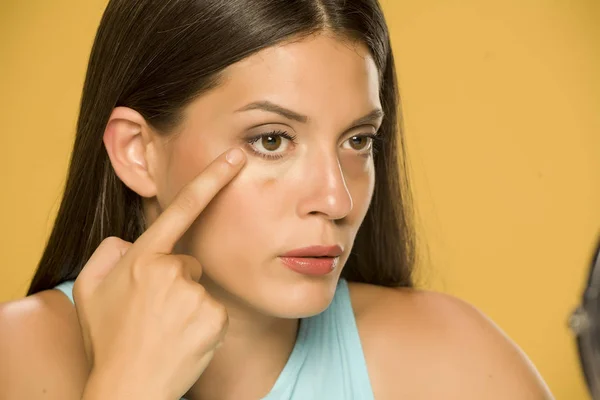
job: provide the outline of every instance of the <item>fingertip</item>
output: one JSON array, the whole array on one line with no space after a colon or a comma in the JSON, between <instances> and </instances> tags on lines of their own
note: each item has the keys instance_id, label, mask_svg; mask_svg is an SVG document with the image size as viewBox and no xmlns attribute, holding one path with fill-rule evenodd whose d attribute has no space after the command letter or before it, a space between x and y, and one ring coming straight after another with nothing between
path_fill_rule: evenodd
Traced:
<instances>
[{"instance_id":1,"label":"fingertip","mask_svg":"<svg viewBox=\"0 0 600 400\"><path fill-rule=\"evenodd\" d=\"M230 165L235 166L239 165L243 162L245 158L245 154L243 150L239 148L235 148L230 150L226 153L226 160Z\"/></svg>"}]
</instances>

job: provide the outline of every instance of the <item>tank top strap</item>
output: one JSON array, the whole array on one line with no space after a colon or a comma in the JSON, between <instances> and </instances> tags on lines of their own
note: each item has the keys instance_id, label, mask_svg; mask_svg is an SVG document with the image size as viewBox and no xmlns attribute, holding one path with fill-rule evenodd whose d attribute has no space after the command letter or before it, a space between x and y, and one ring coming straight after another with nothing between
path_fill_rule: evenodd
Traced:
<instances>
[{"instance_id":1,"label":"tank top strap","mask_svg":"<svg viewBox=\"0 0 600 400\"><path fill-rule=\"evenodd\" d=\"M53 288L62 292L68 297L70 301L74 304L73 293L73 286L75 281L74 280L71 280L63 282L55 287Z\"/></svg>"},{"instance_id":2,"label":"tank top strap","mask_svg":"<svg viewBox=\"0 0 600 400\"><path fill-rule=\"evenodd\" d=\"M345 374L348 380L347 387L351 388L349 395L343 398L366 400L373 400L374 396L369 376L363 349L353 308L351 299L349 286L347 280L341 279L330 311L331 325L335 330L336 334L334 340L340 347L342 354L340 365L346 370Z\"/></svg>"}]
</instances>

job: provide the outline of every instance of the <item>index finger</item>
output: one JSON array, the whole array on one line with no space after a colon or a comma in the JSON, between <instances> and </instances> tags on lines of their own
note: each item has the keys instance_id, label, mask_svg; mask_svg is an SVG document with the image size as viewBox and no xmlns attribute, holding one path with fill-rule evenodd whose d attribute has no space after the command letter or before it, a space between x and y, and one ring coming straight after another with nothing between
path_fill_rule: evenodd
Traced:
<instances>
[{"instance_id":1,"label":"index finger","mask_svg":"<svg viewBox=\"0 0 600 400\"><path fill-rule=\"evenodd\" d=\"M234 148L219 156L195 178L183 187L171 203L133 245L129 252L138 253L138 251L165 254L171 253L175 245L219 191L224 187L238 174L246 159L245 153L240 148Z\"/></svg>"}]
</instances>

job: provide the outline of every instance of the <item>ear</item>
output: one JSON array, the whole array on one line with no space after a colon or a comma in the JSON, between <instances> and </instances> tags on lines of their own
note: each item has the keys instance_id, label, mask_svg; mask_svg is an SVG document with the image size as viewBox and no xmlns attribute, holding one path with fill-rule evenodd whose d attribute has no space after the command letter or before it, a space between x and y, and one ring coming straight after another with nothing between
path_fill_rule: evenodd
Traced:
<instances>
[{"instance_id":1,"label":"ear","mask_svg":"<svg viewBox=\"0 0 600 400\"><path fill-rule=\"evenodd\" d=\"M116 174L124 184L142 197L150 198L156 196L156 183L149 166L152 160L151 147L153 137L150 129L142 115L132 109L124 107L118 107L113 110L106 127L103 138L104 143L109 157Z\"/></svg>"}]
</instances>

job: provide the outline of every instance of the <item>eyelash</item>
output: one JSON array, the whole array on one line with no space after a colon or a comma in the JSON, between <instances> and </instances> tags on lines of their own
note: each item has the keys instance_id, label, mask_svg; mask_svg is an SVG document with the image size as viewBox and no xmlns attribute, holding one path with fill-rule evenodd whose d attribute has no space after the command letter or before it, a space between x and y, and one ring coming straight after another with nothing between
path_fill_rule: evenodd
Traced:
<instances>
[{"instance_id":1,"label":"eyelash","mask_svg":"<svg viewBox=\"0 0 600 400\"><path fill-rule=\"evenodd\" d=\"M289 135L286 131L277 130L266 133L252 137L247 140L251 151L255 154L265 159L270 160L276 160L281 158L285 155L280 154L272 155L266 154L258 151L252 145L260 140L265 137L281 137L288 140L293 144L297 144L295 140L298 137L295 135ZM380 135L376 134L361 134L357 135L353 135L350 139L356 137L366 137L372 139L371 148L373 154L377 154L379 150L379 146L384 140ZM360 155L368 156L372 153L370 152Z\"/></svg>"}]
</instances>

